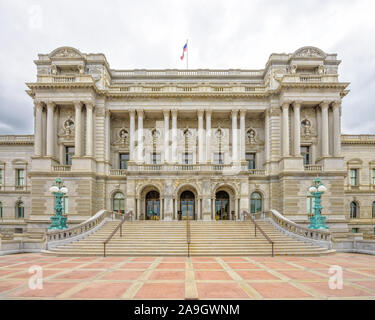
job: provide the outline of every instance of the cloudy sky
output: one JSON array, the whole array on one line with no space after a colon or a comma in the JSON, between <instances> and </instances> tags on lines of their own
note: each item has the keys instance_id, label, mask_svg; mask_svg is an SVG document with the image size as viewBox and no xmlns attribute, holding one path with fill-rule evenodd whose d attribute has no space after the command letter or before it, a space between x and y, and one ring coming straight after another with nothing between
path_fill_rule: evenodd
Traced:
<instances>
[{"instance_id":1,"label":"cloudy sky","mask_svg":"<svg viewBox=\"0 0 375 320\"><path fill-rule=\"evenodd\" d=\"M0 0L0 39L2 45L0 51L0 134L29 134L33 132L32 100L27 96L25 82L36 81L36 68L33 62L38 53L48 53L60 46L73 46L86 53L104 52L112 68L119 69L148 68L185 68L184 63L179 60L184 42L189 38L189 68L231 68L262 69L272 52L281 53L293 52L300 47L308 45L316 46L329 53L337 53L342 63L340 67L340 80L351 82L350 93L343 101L343 121L342 128L344 133L375 133L375 99L372 95L375 91L375 22L375 0L238 0L217 0L213 1L195 0L108 0L104 1L90 0L39 1L35 0Z\"/></svg>"}]
</instances>

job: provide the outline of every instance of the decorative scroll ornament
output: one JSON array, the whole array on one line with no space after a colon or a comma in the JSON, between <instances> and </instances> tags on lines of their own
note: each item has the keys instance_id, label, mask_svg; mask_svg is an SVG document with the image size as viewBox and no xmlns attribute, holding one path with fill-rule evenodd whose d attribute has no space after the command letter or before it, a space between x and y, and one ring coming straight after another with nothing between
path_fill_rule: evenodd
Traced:
<instances>
[{"instance_id":1,"label":"decorative scroll ornament","mask_svg":"<svg viewBox=\"0 0 375 320\"><path fill-rule=\"evenodd\" d=\"M80 57L80 54L73 50L74 49L67 48L63 48L55 52L53 56L56 57L61 57L65 58L74 57Z\"/></svg>"},{"instance_id":2,"label":"decorative scroll ornament","mask_svg":"<svg viewBox=\"0 0 375 320\"><path fill-rule=\"evenodd\" d=\"M325 58L325 56L324 52L317 48L313 47L305 47L296 51L294 55L296 57L321 58Z\"/></svg>"}]
</instances>

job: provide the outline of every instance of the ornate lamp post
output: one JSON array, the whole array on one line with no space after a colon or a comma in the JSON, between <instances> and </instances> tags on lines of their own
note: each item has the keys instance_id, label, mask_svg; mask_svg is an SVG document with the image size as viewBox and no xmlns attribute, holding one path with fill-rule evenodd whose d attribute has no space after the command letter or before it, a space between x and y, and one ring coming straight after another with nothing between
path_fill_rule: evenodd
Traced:
<instances>
[{"instance_id":1,"label":"ornate lamp post","mask_svg":"<svg viewBox=\"0 0 375 320\"><path fill-rule=\"evenodd\" d=\"M310 219L310 224L308 228L313 229L328 229L328 228L325 224L326 217L322 216L321 213L322 208L321 203L321 196L327 189L322 183L320 178L316 178L314 181L314 185L309 188L309 192L314 196L314 215L308 219Z\"/></svg>"},{"instance_id":2,"label":"ornate lamp post","mask_svg":"<svg viewBox=\"0 0 375 320\"><path fill-rule=\"evenodd\" d=\"M62 201L63 197L68 191L68 189L64 186L61 178L56 178L56 184L49 189L52 194L54 194L56 199L55 204L55 216L50 217L51 223L51 227L50 225L49 229L66 229L67 227L66 223L67 219L67 217L63 216L63 206Z\"/></svg>"}]
</instances>

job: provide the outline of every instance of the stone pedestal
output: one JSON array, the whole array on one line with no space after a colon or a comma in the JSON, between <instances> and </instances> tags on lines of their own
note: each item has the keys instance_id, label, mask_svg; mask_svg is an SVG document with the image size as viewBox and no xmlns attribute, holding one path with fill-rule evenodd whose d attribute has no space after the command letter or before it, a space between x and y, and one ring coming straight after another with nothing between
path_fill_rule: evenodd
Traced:
<instances>
[{"instance_id":1,"label":"stone pedestal","mask_svg":"<svg viewBox=\"0 0 375 320\"><path fill-rule=\"evenodd\" d=\"M284 157L279 163L279 169L282 171L304 171L303 157Z\"/></svg>"},{"instance_id":2,"label":"stone pedestal","mask_svg":"<svg viewBox=\"0 0 375 320\"><path fill-rule=\"evenodd\" d=\"M58 160L52 157L39 157L37 158L32 158L32 171L40 171L51 172L51 170L52 166L57 165L58 165Z\"/></svg>"},{"instance_id":3,"label":"stone pedestal","mask_svg":"<svg viewBox=\"0 0 375 320\"><path fill-rule=\"evenodd\" d=\"M342 157L323 157L317 161L317 163L323 165L323 170L326 171L341 171L345 170L344 162L344 158Z\"/></svg>"},{"instance_id":4,"label":"stone pedestal","mask_svg":"<svg viewBox=\"0 0 375 320\"><path fill-rule=\"evenodd\" d=\"M90 172L96 172L96 162L93 158L89 157L74 157L73 155L72 160L72 171L76 171L83 172L85 171Z\"/></svg>"}]
</instances>

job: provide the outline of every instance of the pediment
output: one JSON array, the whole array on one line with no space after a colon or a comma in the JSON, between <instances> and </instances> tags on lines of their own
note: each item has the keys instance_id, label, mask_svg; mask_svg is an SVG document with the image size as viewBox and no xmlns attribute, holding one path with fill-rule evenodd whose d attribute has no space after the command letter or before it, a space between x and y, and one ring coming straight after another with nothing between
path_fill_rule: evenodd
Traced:
<instances>
[{"instance_id":1,"label":"pediment","mask_svg":"<svg viewBox=\"0 0 375 320\"><path fill-rule=\"evenodd\" d=\"M60 47L51 52L49 56L51 58L83 58L83 57L79 50L76 49L71 47Z\"/></svg>"},{"instance_id":2,"label":"pediment","mask_svg":"<svg viewBox=\"0 0 375 320\"><path fill-rule=\"evenodd\" d=\"M320 49L315 47L309 46L305 46L307 47L303 47L295 51L293 55L293 58L319 58L324 59L326 58L326 54Z\"/></svg>"}]
</instances>

